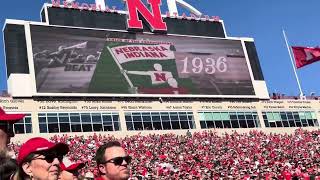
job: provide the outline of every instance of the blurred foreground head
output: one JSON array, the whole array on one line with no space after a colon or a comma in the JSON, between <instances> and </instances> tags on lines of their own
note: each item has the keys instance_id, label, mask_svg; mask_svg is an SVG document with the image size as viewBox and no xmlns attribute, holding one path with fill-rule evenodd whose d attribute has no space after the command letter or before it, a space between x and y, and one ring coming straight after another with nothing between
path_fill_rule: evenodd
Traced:
<instances>
[{"instance_id":1,"label":"blurred foreground head","mask_svg":"<svg viewBox=\"0 0 320 180\"><path fill-rule=\"evenodd\" d=\"M8 145L10 142L10 138L13 137L14 137L14 131L13 124L17 122L25 117L25 114L7 114L0 106L0 151L6 151L7 147L7 143Z\"/></svg>"}]
</instances>

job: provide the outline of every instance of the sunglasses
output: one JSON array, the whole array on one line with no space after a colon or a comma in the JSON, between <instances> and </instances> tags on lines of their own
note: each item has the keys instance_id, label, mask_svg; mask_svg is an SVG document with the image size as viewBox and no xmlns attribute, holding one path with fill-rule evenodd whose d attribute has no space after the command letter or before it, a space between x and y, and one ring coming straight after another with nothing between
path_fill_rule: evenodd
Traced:
<instances>
[{"instance_id":1,"label":"sunglasses","mask_svg":"<svg viewBox=\"0 0 320 180\"><path fill-rule=\"evenodd\" d=\"M14 124L12 123L4 122L0 122L0 129L1 129L11 136L13 137L14 135Z\"/></svg>"},{"instance_id":2,"label":"sunglasses","mask_svg":"<svg viewBox=\"0 0 320 180\"><path fill-rule=\"evenodd\" d=\"M128 165L129 163L130 165L132 158L131 156L125 156L123 157L116 157L104 162L104 164L107 163L112 163L116 165L117 166L118 166L122 165L123 161L126 161Z\"/></svg>"},{"instance_id":3,"label":"sunglasses","mask_svg":"<svg viewBox=\"0 0 320 180\"><path fill-rule=\"evenodd\" d=\"M31 159L34 160L44 160L48 163L52 163L55 159L56 158L60 161L58 162L62 162L63 156L64 155L60 155L56 153L43 153L45 154L41 154ZM40 156L44 156L45 157L40 157Z\"/></svg>"}]
</instances>

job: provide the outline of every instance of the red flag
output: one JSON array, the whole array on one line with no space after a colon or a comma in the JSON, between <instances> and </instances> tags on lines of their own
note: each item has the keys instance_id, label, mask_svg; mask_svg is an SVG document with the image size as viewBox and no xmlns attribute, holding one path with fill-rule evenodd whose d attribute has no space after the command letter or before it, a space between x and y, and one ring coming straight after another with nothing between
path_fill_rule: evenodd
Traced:
<instances>
[{"instance_id":1,"label":"red flag","mask_svg":"<svg viewBox=\"0 0 320 180\"><path fill-rule=\"evenodd\" d=\"M312 48L314 47L301 47L293 46L292 48L297 68L301 68L302 67L320 60L320 48L318 47Z\"/></svg>"}]
</instances>

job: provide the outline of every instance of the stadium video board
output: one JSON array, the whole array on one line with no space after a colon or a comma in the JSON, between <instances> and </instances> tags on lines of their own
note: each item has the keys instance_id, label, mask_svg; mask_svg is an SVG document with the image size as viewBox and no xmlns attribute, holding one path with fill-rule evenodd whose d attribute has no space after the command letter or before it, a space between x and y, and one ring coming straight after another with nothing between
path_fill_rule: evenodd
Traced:
<instances>
[{"instance_id":1,"label":"stadium video board","mask_svg":"<svg viewBox=\"0 0 320 180\"><path fill-rule=\"evenodd\" d=\"M34 77L37 95L49 93L63 95L77 94L85 96L89 95L108 96L146 96L161 95L177 97L220 97L255 96L250 70L243 46L243 41L236 39L228 39L174 35L159 35L148 33L133 33L122 31L87 29L39 25L30 25L30 31L33 59L30 64Z\"/></svg>"}]
</instances>

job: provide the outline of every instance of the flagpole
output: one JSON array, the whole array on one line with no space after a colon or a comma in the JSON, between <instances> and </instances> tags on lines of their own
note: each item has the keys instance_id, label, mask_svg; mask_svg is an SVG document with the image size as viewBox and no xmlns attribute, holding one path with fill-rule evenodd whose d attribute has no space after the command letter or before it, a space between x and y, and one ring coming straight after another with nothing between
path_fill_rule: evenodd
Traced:
<instances>
[{"instance_id":1,"label":"flagpole","mask_svg":"<svg viewBox=\"0 0 320 180\"><path fill-rule=\"evenodd\" d=\"M300 93L300 97L301 99L303 98L303 94L299 79L296 71L296 67L295 67L292 55L292 52L289 46L287 38L285 31L286 30L283 30L283 34L286 44L290 58L293 69L296 79L299 89Z\"/></svg>"}]
</instances>

